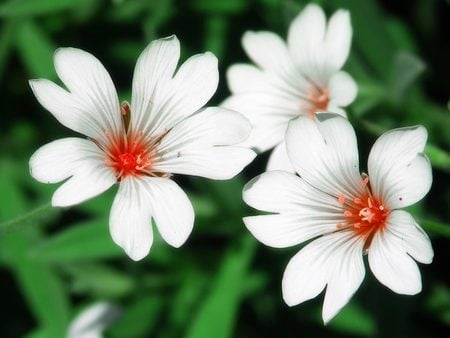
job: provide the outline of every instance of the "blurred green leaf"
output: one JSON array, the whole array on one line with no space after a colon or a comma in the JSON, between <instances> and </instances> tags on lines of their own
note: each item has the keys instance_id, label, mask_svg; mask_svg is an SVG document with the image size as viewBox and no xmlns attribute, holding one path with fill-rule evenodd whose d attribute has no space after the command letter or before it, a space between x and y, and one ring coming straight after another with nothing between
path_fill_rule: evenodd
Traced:
<instances>
[{"instance_id":1,"label":"blurred green leaf","mask_svg":"<svg viewBox=\"0 0 450 338\"><path fill-rule=\"evenodd\" d=\"M240 302L244 293L243 286L249 265L254 253L255 243L254 239L250 237L243 237L240 242L238 247L231 247L226 254L223 260L209 293L206 297L188 331L187 337L192 338L206 338L210 337L221 338L231 337L234 329Z\"/></svg>"},{"instance_id":2,"label":"blurred green leaf","mask_svg":"<svg viewBox=\"0 0 450 338\"><path fill-rule=\"evenodd\" d=\"M125 295L132 291L135 286L135 284L132 278L108 266L97 263L75 263L70 264L64 264L59 267L71 276L73 281L71 287L72 291L76 293L84 294L86 293L98 298L107 298L105 299L120 297Z\"/></svg>"},{"instance_id":3,"label":"blurred green leaf","mask_svg":"<svg viewBox=\"0 0 450 338\"><path fill-rule=\"evenodd\" d=\"M411 53L407 52L399 52L395 57L394 62L394 66L392 78L392 89L391 93L395 101L400 102L404 98L405 94L411 86L424 71L425 69L425 64L418 57Z\"/></svg>"},{"instance_id":4,"label":"blurred green leaf","mask_svg":"<svg viewBox=\"0 0 450 338\"><path fill-rule=\"evenodd\" d=\"M423 219L419 218L418 220L419 224L425 229L427 233L432 233L447 237L450 237L450 225L448 224L443 223L431 220Z\"/></svg>"},{"instance_id":5,"label":"blurred green leaf","mask_svg":"<svg viewBox=\"0 0 450 338\"><path fill-rule=\"evenodd\" d=\"M333 2L333 7L348 9L351 15L352 26L359 28L353 31L353 37L354 49L361 52L365 59L376 73L378 78L388 80L389 74L386 70L386 66L391 64L397 49L388 33L385 23L386 19L378 3L373 0L367 0L363 1L357 0L338 0Z\"/></svg>"},{"instance_id":6,"label":"blurred green leaf","mask_svg":"<svg viewBox=\"0 0 450 338\"><path fill-rule=\"evenodd\" d=\"M10 53L14 35L15 25L16 27L16 22L12 21L6 21L3 25L0 32L0 80L4 79L3 78L3 72L7 63L8 59Z\"/></svg>"},{"instance_id":7,"label":"blurred green leaf","mask_svg":"<svg viewBox=\"0 0 450 338\"><path fill-rule=\"evenodd\" d=\"M53 64L53 56L55 49L55 47L52 42L46 34L44 30L40 29L32 20L23 20L17 28L16 35L16 44L23 62L28 70L30 76L37 78L56 79L56 73Z\"/></svg>"},{"instance_id":8,"label":"blurred green leaf","mask_svg":"<svg viewBox=\"0 0 450 338\"><path fill-rule=\"evenodd\" d=\"M63 336L69 319L69 308L67 296L60 279L48 266L35 261L29 256L29 252L39 238L38 228L28 227L22 231L8 234L0 238L0 245L7 254L3 255L14 274L25 298L35 317L39 322L41 326L46 327L51 338L59 338ZM0 203L0 219L15 216L25 211L27 205L26 200L16 184L15 176L20 170L15 169L13 163L0 163L0 190L7 198Z\"/></svg>"},{"instance_id":9,"label":"blurred green leaf","mask_svg":"<svg viewBox=\"0 0 450 338\"><path fill-rule=\"evenodd\" d=\"M376 326L374 321L370 314L365 311L365 309L359 306L353 302L351 302L345 306L333 320L329 323L329 327L334 330L344 333L355 335L359 337L364 336L374 336Z\"/></svg>"},{"instance_id":10,"label":"blurred green leaf","mask_svg":"<svg viewBox=\"0 0 450 338\"><path fill-rule=\"evenodd\" d=\"M450 157L449 153L443 150L432 144L428 143L425 148L425 152L434 167L438 168L445 171L450 172Z\"/></svg>"},{"instance_id":11,"label":"blurred green leaf","mask_svg":"<svg viewBox=\"0 0 450 338\"><path fill-rule=\"evenodd\" d=\"M37 259L49 262L64 263L68 263L81 261L115 257L123 255L122 251L118 246L114 244L109 234L108 223L108 219L97 219L97 220L71 225L71 227L60 232L40 243L32 252L33 256Z\"/></svg>"},{"instance_id":12,"label":"blurred green leaf","mask_svg":"<svg viewBox=\"0 0 450 338\"><path fill-rule=\"evenodd\" d=\"M126 309L118 321L111 325L111 326L107 331L111 337L124 338L122 337L132 338L149 337L157 323L161 312L162 311L164 302L162 298L156 295L149 295L137 300L126 308Z\"/></svg>"},{"instance_id":13,"label":"blurred green leaf","mask_svg":"<svg viewBox=\"0 0 450 338\"><path fill-rule=\"evenodd\" d=\"M80 6L80 3L87 2L83 0L10 0L0 5L0 17L3 16L13 17L18 16L30 16L48 14ZM88 0L91 1L96 1L94 0Z\"/></svg>"},{"instance_id":14,"label":"blurred green leaf","mask_svg":"<svg viewBox=\"0 0 450 338\"><path fill-rule=\"evenodd\" d=\"M201 0L195 0L191 2L193 8L201 12L205 12L209 14L215 13L228 14L235 14L240 13L246 9L249 3L245 0L223 0L219 1Z\"/></svg>"},{"instance_id":15,"label":"blurred green leaf","mask_svg":"<svg viewBox=\"0 0 450 338\"><path fill-rule=\"evenodd\" d=\"M211 51L219 60L222 58L226 43L226 34L228 30L228 22L224 16L218 15L210 15L206 21L206 35L204 40L205 42L205 51Z\"/></svg>"},{"instance_id":16,"label":"blurred green leaf","mask_svg":"<svg viewBox=\"0 0 450 338\"><path fill-rule=\"evenodd\" d=\"M433 289L427 301L426 307L432 314L438 318L443 322L448 325L450 325L450 291L447 285L436 285Z\"/></svg>"}]
</instances>

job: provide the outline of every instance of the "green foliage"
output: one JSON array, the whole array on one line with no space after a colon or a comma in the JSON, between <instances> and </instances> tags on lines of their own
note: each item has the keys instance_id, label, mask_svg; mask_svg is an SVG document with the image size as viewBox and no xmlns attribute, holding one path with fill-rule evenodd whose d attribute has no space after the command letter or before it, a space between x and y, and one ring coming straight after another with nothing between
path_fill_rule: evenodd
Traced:
<instances>
[{"instance_id":1,"label":"green foliage","mask_svg":"<svg viewBox=\"0 0 450 338\"><path fill-rule=\"evenodd\" d=\"M154 226L155 240L149 256L140 262L134 262L112 241L108 227L109 213L117 188L71 209L50 208L49 200L56 186L37 183L29 176L28 161L33 151L50 140L73 135L40 106L32 95L27 82L31 78L47 78L58 82L53 63L53 52L59 46L72 46L89 50L103 62L117 85L121 99L130 99L132 70L139 53L154 38L176 34L182 43L182 59L209 49L219 58L220 82L217 94L209 104L216 105L228 96L224 71L233 63L250 61L241 48L241 36L247 30L269 30L285 37L290 21L308 2L300 0L191 0L6 0L0 2L0 84L2 95L0 131L0 264L2 315L1 337L65 338L67 327L81 307L105 299L119 305L124 313L105 333L106 337L218 338L239 337L400 337L439 337L450 325L450 293L445 275L448 265L445 256L449 236L450 174L450 115L448 107L449 69L448 38L445 33L446 7L443 2L420 0L405 6L372 0L318 1L329 15L339 7L350 11L353 28L352 50L345 68L355 79L359 89L357 99L348 109L350 119L355 126L360 144L367 149L380 134L391 128L420 124L428 128L429 140L425 152L433 166L434 186L423 202L409 209L432 239L435 255L434 264L420 267L423 274L423 292L417 297L403 297L387 291L371 278L368 268L366 282L341 313L324 328L320 318L321 298L289 309L281 300L281 280L284 267L297 249L275 250L259 244L248 233L241 218L251 213L242 200L242 188L248 180L263 171L267 156L261 155L242 175L227 181L173 177L187 192L196 212L195 227L189 240L178 250L163 242Z\"/></svg>"}]
</instances>

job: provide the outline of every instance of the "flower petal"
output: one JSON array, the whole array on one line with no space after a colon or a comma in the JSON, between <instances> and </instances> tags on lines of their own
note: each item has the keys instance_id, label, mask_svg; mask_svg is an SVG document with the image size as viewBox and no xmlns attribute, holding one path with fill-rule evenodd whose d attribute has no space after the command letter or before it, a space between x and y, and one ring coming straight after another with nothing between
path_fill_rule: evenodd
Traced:
<instances>
[{"instance_id":1,"label":"flower petal","mask_svg":"<svg viewBox=\"0 0 450 338\"><path fill-rule=\"evenodd\" d=\"M57 189L52 198L52 205L61 207L75 205L100 194L116 183L116 178L113 170L104 164L104 153L91 141L79 138L66 138L58 140L52 142L39 148L32 156L30 160L30 173L37 180L44 183L56 183L64 180L70 177L64 184Z\"/></svg>"},{"instance_id":2,"label":"flower petal","mask_svg":"<svg viewBox=\"0 0 450 338\"><path fill-rule=\"evenodd\" d=\"M54 60L56 71L58 75L70 92L79 109L96 121L102 128L114 134L118 134L122 129L121 117L119 103L115 87L108 73L99 60L91 54L82 50L74 48L60 48L55 53Z\"/></svg>"},{"instance_id":3,"label":"flower petal","mask_svg":"<svg viewBox=\"0 0 450 338\"><path fill-rule=\"evenodd\" d=\"M325 54L324 42L326 23L325 15L321 7L315 4L308 4L305 8L292 22L290 26L287 39L289 50L296 64L306 76L319 82L318 85L323 85L325 80L324 65L326 55Z\"/></svg>"},{"instance_id":4,"label":"flower petal","mask_svg":"<svg viewBox=\"0 0 450 338\"><path fill-rule=\"evenodd\" d=\"M150 250L153 240L153 234L151 224L151 217L155 206L152 204L152 200L147 191L147 186L144 179L139 179L129 176L121 181L111 209L109 226L111 235L114 242L122 248L130 258L136 261L140 260L147 256Z\"/></svg>"},{"instance_id":5,"label":"flower petal","mask_svg":"<svg viewBox=\"0 0 450 338\"><path fill-rule=\"evenodd\" d=\"M70 93L49 80L41 79L37 79L28 81L34 94L41 105L46 109L63 125L77 132L106 143L105 134L105 127L106 123L103 123L99 115L95 112L95 107L91 108L73 94Z\"/></svg>"},{"instance_id":6,"label":"flower petal","mask_svg":"<svg viewBox=\"0 0 450 338\"><path fill-rule=\"evenodd\" d=\"M261 153L281 143L284 137L289 120L299 115L299 101L294 98L280 96L269 93L242 93L236 94L230 97L222 103L223 107L241 112L250 121L252 128L249 136L242 145L254 148Z\"/></svg>"},{"instance_id":7,"label":"flower petal","mask_svg":"<svg viewBox=\"0 0 450 338\"><path fill-rule=\"evenodd\" d=\"M420 272L415 262L409 255L422 262L426 263L430 263L433 257L433 253L429 239L423 231L418 226L409 214L406 211L394 210L388 218L385 231L380 231L375 234L369 248L369 265L376 278L383 284L395 292L400 294L413 295L419 293L422 289Z\"/></svg>"},{"instance_id":8,"label":"flower petal","mask_svg":"<svg viewBox=\"0 0 450 338\"><path fill-rule=\"evenodd\" d=\"M279 36L271 32L263 31L258 32L246 31L242 38L242 45L247 54L258 66L267 71L279 74L288 74L295 70L295 67L292 62L289 52L285 43Z\"/></svg>"},{"instance_id":9,"label":"flower petal","mask_svg":"<svg viewBox=\"0 0 450 338\"><path fill-rule=\"evenodd\" d=\"M336 230L337 224L343 222L342 207L336 199L313 188L302 179L290 173L279 171L269 171L255 178L245 185L243 192L243 200L252 207L262 211L278 213L280 214L248 217L244 217L244 223L251 233L260 241L266 245L273 247L287 247L298 244L315 237Z\"/></svg>"},{"instance_id":10,"label":"flower petal","mask_svg":"<svg viewBox=\"0 0 450 338\"><path fill-rule=\"evenodd\" d=\"M325 323L332 319L350 299L359 287L364 277L365 272L362 258L363 240L355 236L349 231L342 231L326 235L312 242L306 246L290 260L284 273L282 286L284 300L290 307L316 297L328 283L322 315Z\"/></svg>"},{"instance_id":11,"label":"flower petal","mask_svg":"<svg viewBox=\"0 0 450 338\"><path fill-rule=\"evenodd\" d=\"M132 112L130 124L133 130L144 130L144 125L152 119L155 112L164 104L171 89L170 84L180 56L180 43L176 36L173 35L168 37L152 41L139 56L134 72L133 79L131 106Z\"/></svg>"},{"instance_id":12,"label":"flower petal","mask_svg":"<svg viewBox=\"0 0 450 338\"><path fill-rule=\"evenodd\" d=\"M162 140L158 148L158 152L161 156L153 166L156 171L193 175L216 179L229 179L239 173L255 157L255 153L250 149L235 145L245 140L250 132L250 124L241 114L224 108L210 107L186 119L174 127Z\"/></svg>"},{"instance_id":13,"label":"flower petal","mask_svg":"<svg viewBox=\"0 0 450 338\"><path fill-rule=\"evenodd\" d=\"M143 184L149 196L152 207L153 216L157 227L161 235L166 242L172 246L178 248L186 241L192 231L194 222L194 211L192 205L184 191L172 180L165 178L147 178Z\"/></svg>"},{"instance_id":14,"label":"flower petal","mask_svg":"<svg viewBox=\"0 0 450 338\"><path fill-rule=\"evenodd\" d=\"M421 263L428 264L432 262L434 255L430 239L421 227L416 222L412 216L408 212L401 210L395 210L391 212L388 221L389 223L387 229L390 233L398 238L401 245L408 254Z\"/></svg>"},{"instance_id":15,"label":"flower petal","mask_svg":"<svg viewBox=\"0 0 450 338\"><path fill-rule=\"evenodd\" d=\"M338 10L333 14L328 23L325 39L325 44L327 59L327 66L330 73L341 69L347 58L350 50L352 34L352 29L350 21L350 16L348 10Z\"/></svg>"},{"instance_id":16,"label":"flower petal","mask_svg":"<svg viewBox=\"0 0 450 338\"><path fill-rule=\"evenodd\" d=\"M340 107L344 107L348 105L353 102L356 97L358 89L356 83L350 75L345 72L341 71L334 74L331 78L329 84L330 98L333 103Z\"/></svg>"},{"instance_id":17,"label":"flower petal","mask_svg":"<svg viewBox=\"0 0 450 338\"><path fill-rule=\"evenodd\" d=\"M152 96L140 98L140 101L146 102L148 106L146 110L136 116L136 120L131 123L135 131L143 131L147 134L158 134L173 127L177 123L191 115L204 106L216 91L219 77L218 72L217 58L211 52L207 52L203 54L194 55L181 65L174 77L168 82L164 82L164 79L161 87L157 82L152 88L154 93L157 87L158 92ZM158 82L158 78L146 81ZM162 72L163 77L167 76L167 72ZM152 61L149 56L147 63ZM170 65L170 72L174 68ZM164 63L163 59L160 63Z\"/></svg>"},{"instance_id":18,"label":"flower petal","mask_svg":"<svg viewBox=\"0 0 450 338\"><path fill-rule=\"evenodd\" d=\"M375 195L380 197L383 202L391 209L406 207L415 203L424 197L431 187L432 179L431 166L426 156L422 153L424 149L427 137L427 132L425 128L421 126L401 128L389 131L380 136L372 148L368 161L368 170L370 178L371 186Z\"/></svg>"},{"instance_id":19,"label":"flower petal","mask_svg":"<svg viewBox=\"0 0 450 338\"><path fill-rule=\"evenodd\" d=\"M255 66L246 64L234 64L228 69L226 74L227 78L228 87L232 93L239 93L249 91L267 91L268 87L267 80L263 72Z\"/></svg>"},{"instance_id":20,"label":"flower petal","mask_svg":"<svg viewBox=\"0 0 450 338\"><path fill-rule=\"evenodd\" d=\"M285 142L282 142L274 148L269 157L266 170L269 171L277 170L281 170L286 171L291 173L295 173L295 170L292 165L288 157L286 149Z\"/></svg>"},{"instance_id":21,"label":"flower petal","mask_svg":"<svg viewBox=\"0 0 450 338\"><path fill-rule=\"evenodd\" d=\"M74 320L71 324L68 330L67 338L99 338L103 337L103 331L117 319L121 315L121 310L115 305L104 302L100 302L90 306L81 312Z\"/></svg>"},{"instance_id":22,"label":"flower petal","mask_svg":"<svg viewBox=\"0 0 450 338\"><path fill-rule=\"evenodd\" d=\"M286 142L287 152L292 164L299 175L314 187L333 196L338 197L341 193L348 197L360 196L363 192L359 170L358 155L356 138L352 125L344 118L335 114L320 113L316 115L316 122L307 117L302 116L290 122L286 135Z\"/></svg>"}]
</instances>

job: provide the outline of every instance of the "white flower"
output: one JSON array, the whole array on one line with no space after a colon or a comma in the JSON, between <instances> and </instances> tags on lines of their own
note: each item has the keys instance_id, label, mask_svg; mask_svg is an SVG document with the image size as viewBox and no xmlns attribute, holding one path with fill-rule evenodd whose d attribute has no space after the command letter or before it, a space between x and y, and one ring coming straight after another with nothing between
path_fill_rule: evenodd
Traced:
<instances>
[{"instance_id":1,"label":"white flower","mask_svg":"<svg viewBox=\"0 0 450 338\"><path fill-rule=\"evenodd\" d=\"M327 23L323 10L318 5L310 4L294 19L290 26L286 43L276 34L269 32L245 32L242 41L243 46L250 59L257 65L241 64L233 65L227 72L228 83L232 95L222 105L240 111L249 119L253 127L251 134L245 143L261 152L274 148L268 163L268 170L280 169L294 171L287 158L284 142L285 133L289 120L300 115L307 115L313 118L317 112L328 111L347 116L342 108L350 104L356 97L357 85L346 72L340 71L348 56L351 42L352 31L348 10L337 10Z\"/></svg>"},{"instance_id":2,"label":"white flower","mask_svg":"<svg viewBox=\"0 0 450 338\"><path fill-rule=\"evenodd\" d=\"M291 259L285 271L282 284L283 298L288 305L292 306L316 297L327 285L322 315L325 322L333 318L355 293L363 279L365 272L362 255L367 252L370 269L380 282L397 293L412 295L421 291L421 276L414 259L422 263L431 263L433 256L430 240L408 212L399 210L415 203L424 197L432 184L431 166L423 152L427 136L426 129L420 126L390 130L382 135L373 146L368 159L368 175L360 175L357 145L354 130L346 119L334 114L318 114L315 122L307 117L300 117L290 122L286 136L287 154L300 177L284 171L273 171L265 173L249 182L244 189L243 198L250 206L274 214L244 218L245 225L258 240L269 246L280 248L293 246L314 239Z\"/></svg>"},{"instance_id":3,"label":"white flower","mask_svg":"<svg viewBox=\"0 0 450 338\"><path fill-rule=\"evenodd\" d=\"M236 112L216 107L201 109L214 93L218 84L217 58L209 52L191 57L175 73L180 53L179 40L174 36L154 41L145 49L139 58L134 72L131 105L125 102L121 106L111 78L101 63L92 55L82 50L71 48L58 49L54 55L55 69L69 91L43 79L29 81L39 102L65 126L85 135L88 139L71 137L55 141L40 148L30 159L31 174L37 180L46 183L55 183L67 180L56 191L52 199L53 206L67 206L74 205L100 194L118 182L119 189L112 206L110 217L110 229L113 240L134 260L140 260L148 254L153 240L151 221L153 217L163 239L176 248L184 243L192 230L194 219L193 208L186 195L175 182L170 179L172 174L189 174L215 179L229 179L239 173L255 156L253 150L240 146L234 146L247 138L250 131L250 123Z\"/></svg>"},{"instance_id":4,"label":"white flower","mask_svg":"<svg viewBox=\"0 0 450 338\"><path fill-rule=\"evenodd\" d=\"M121 313L121 310L115 305L104 302L99 302L83 310L73 321L68 329L67 338L103 338L103 331L116 320L117 320Z\"/></svg>"}]
</instances>

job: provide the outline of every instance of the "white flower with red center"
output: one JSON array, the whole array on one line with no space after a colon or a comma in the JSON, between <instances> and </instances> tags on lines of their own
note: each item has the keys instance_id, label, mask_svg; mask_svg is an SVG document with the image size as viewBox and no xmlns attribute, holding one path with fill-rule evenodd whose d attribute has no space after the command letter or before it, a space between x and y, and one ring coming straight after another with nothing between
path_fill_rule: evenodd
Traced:
<instances>
[{"instance_id":1,"label":"white flower with red center","mask_svg":"<svg viewBox=\"0 0 450 338\"><path fill-rule=\"evenodd\" d=\"M346 119L335 114L318 114L315 122L306 116L291 121L287 130L286 143L288 156L300 177L284 171L273 171L267 172L250 181L244 189L243 197L247 204L255 208L272 214L244 218L245 225L257 239L268 246L280 248L293 246L314 239L291 259L285 271L282 284L283 298L288 305L292 306L316 297L326 287L322 318L327 322L337 314L357 290L365 275L363 254L368 254L369 267L380 282L397 293L412 295L421 291L421 276L415 260L427 264L432 262L433 252L429 238L409 213L401 209L415 203L424 197L429 190L432 182L431 166L423 152L427 136L426 129L420 126L390 130L382 135L373 146L368 159L368 175L360 175L357 145L354 130Z\"/></svg>"},{"instance_id":2,"label":"white flower with red center","mask_svg":"<svg viewBox=\"0 0 450 338\"><path fill-rule=\"evenodd\" d=\"M134 260L140 260L148 254L153 240L151 221L152 217L163 239L172 246L178 247L184 243L192 230L194 219L193 208L186 195L175 182L170 179L172 174L187 174L216 179L230 179L241 171L256 156L253 151L240 145L248 136L251 124L242 116L230 109L214 107L201 109L215 92L218 84L218 69L216 57L210 53L195 55L182 64L175 74L180 52L179 40L174 36L152 42L139 57L134 73L131 104L126 103L120 104L111 78L101 63L92 55L82 50L71 48L57 49L54 58L56 71L68 90L64 89L50 81L42 79L29 81L39 102L65 126L89 138L66 138L49 143L37 150L30 160L31 175L40 182L55 183L67 180L53 194L52 205L61 207L74 205L100 194L118 182L119 189L112 206L110 217L110 229L113 240Z\"/></svg>"},{"instance_id":3,"label":"white flower with red center","mask_svg":"<svg viewBox=\"0 0 450 338\"><path fill-rule=\"evenodd\" d=\"M347 106L356 98L357 86L351 76L340 70L347 59L351 43L352 31L349 14L347 10L337 10L327 23L323 10L318 5L310 4L294 19L290 26L286 43L276 34L269 32L245 32L242 41L243 47L250 58L256 65L240 64L232 65L227 74L228 82L232 95L221 105L242 112L250 121L253 127L250 136L245 143L259 152L263 152L275 147L269 159L267 170L280 169L294 171L287 157L284 142L285 132L290 119L303 115L314 117L316 113L327 111L346 116L346 112L341 107Z\"/></svg>"}]
</instances>

